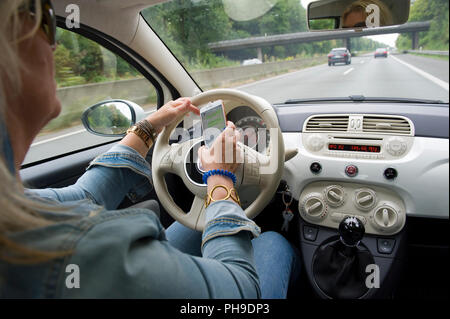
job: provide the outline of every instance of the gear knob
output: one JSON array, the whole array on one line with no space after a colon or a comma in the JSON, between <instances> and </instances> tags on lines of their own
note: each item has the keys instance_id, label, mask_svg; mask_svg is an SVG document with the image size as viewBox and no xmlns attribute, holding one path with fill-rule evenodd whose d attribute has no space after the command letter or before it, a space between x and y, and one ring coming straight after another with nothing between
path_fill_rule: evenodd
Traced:
<instances>
[{"instance_id":1,"label":"gear knob","mask_svg":"<svg viewBox=\"0 0 450 319\"><path fill-rule=\"evenodd\" d=\"M339 225L339 231L341 238L343 244L349 247L353 247L357 246L363 237L365 233L365 228L362 222L356 217L352 217L348 216L341 221Z\"/></svg>"}]
</instances>

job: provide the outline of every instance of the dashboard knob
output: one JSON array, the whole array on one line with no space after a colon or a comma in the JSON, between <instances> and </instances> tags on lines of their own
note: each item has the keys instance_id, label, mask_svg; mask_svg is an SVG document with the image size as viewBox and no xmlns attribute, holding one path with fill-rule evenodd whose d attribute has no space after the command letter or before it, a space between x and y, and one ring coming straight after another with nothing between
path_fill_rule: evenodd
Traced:
<instances>
[{"instance_id":1,"label":"dashboard knob","mask_svg":"<svg viewBox=\"0 0 450 319\"><path fill-rule=\"evenodd\" d=\"M312 151L316 152L322 149L325 144L325 142L322 136L321 135L313 134L315 135L311 135L307 140L307 145Z\"/></svg>"},{"instance_id":2,"label":"dashboard knob","mask_svg":"<svg viewBox=\"0 0 450 319\"><path fill-rule=\"evenodd\" d=\"M393 155L394 156L399 156L403 155L406 151L407 149L407 145L404 139L398 137L394 137L394 138L389 139L387 145L386 143L386 148L389 154Z\"/></svg>"},{"instance_id":3,"label":"dashboard knob","mask_svg":"<svg viewBox=\"0 0 450 319\"><path fill-rule=\"evenodd\" d=\"M358 208L362 210L369 210L373 208L376 204L377 200L376 192L372 190L367 188L363 188L355 191L355 203Z\"/></svg>"},{"instance_id":4,"label":"dashboard knob","mask_svg":"<svg viewBox=\"0 0 450 319\"><path fill-rule=\"evenodd\" d=\"M396 226L398 218L398 211L394 208L390 206L386 205L377 208L375 212L374 213L373 219L377 227L381 230L387 230L395 226Z\"/></svg>"},{"instance_id":5,"label":"dashboard knob","mask_svg":"<svg viewBox=\"0 0 450 319\"><path fill-rule=\"evenodd\" d=\"M301 206L301 210L305 218L313 220L320 220L326 217L327 211L327 207L322 198L321 193L313 193L306 196L303 200Z\"/></svg>"},{"instance_id":6,"label":"dashboard knob","mask_svg":"<svg viewBox=\"0 0 450 319\"><path fill-rule=\"evenodd\" d=\"M344 202L345 198L345 191L343 187L339 185L330 185L332 186L328 186L325 190L325 197L329 205L335 207L341 206Z\"/></svg>"}]
</instances>

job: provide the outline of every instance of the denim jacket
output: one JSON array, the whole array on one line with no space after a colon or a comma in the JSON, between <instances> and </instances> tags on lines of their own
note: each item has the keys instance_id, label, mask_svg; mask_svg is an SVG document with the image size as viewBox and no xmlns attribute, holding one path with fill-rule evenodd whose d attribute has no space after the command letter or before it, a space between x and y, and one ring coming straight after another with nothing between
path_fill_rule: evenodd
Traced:
<instances>
[{"instance_id":1,"label":"denim jacket","mask_svg":"<svg viewBox=\"0 0 450 319\"><path fill-rule=\"evenodd\" d=\"M0 260L0 298L256 298L260 297L259 282L253 263L253 252L251 238L260 234L260 228L245 216L244 212L238 205L228 201L213 202L205 211L206 225L202 239L202 257L196 257L181 252L170 245L166 238L164 229L155 213L147 209L137 208L114 210L126 195L136 198L148 191L151 174L149 164L134 149L121 145L116 145L111 150L95 159L75 184L62 189L26 190L27 195L31 198L66 207L67 211L60 213L41 213L47 218L54 221L52 225L25 231L8 233L9 239L32 248L48 251L72 251L69 255L43 263L31 265L10 264Z\"/></svg>"}]
</instances>

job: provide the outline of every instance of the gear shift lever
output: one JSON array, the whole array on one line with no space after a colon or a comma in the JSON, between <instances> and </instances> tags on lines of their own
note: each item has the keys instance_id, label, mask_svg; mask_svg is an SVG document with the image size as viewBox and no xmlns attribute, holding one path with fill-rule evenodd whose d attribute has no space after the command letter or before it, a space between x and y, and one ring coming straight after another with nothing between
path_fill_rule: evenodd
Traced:
<instances>
[{"instance_id":1,"label":"gear shift lever","mask_svg":"<svg viewBox=\"0 0 450 319\"><path fill-rule=\"evenodd\" d=\"M365 228L362 222L356 217L346 217L341 221L339 225L339 229L340 239L343 244L348 247L354 247L358 246L363 237L365 233Z\"/></svg>"},{"instance_id":2,"label":"gear shift lever","mask_svg":"<svg viewBox=\"0 0 450 319\"><path fill-rule=\"evenodd\" d=\"M313 275L316 282L320 289L327 295L332 298L359 298L365 294L368 290L365 283L367 275L365 271L367 265L375 263L373 257L365 245L360 243L365 233L365 229L363 224L357 217L345 217L339 225L339 236L334 236L325 241L317 250L313 258Z\"/></svg>"}]
</instances>

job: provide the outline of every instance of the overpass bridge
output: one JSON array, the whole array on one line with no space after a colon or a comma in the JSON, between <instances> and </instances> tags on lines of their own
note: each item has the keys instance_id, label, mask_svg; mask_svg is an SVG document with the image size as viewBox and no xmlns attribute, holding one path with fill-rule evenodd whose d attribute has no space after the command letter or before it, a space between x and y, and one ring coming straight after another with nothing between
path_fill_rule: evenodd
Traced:
<instances>
[{"instance_id":1,"label":"overpass bridge","mask_svg":"<svg viewBox=\"0 0 450 319\"><path fill-rule=\"evenodd\" d=\"M269 46L311 42L341 39L345 39L347 48L351 51L351 38L396 33L412 33L412 50L418 49L419 37L419 32L428 31L431 24L430 20L423 22L410 22L402 25L365 29L360 31L352 30L326 31L299 32L295 33L256 37L241 39L229 40L211 43L207 46L214 52L223 52L242 49L256 48L258 53L258 57L262 62L262 52L261 48Z\"/></svg>"}]
</instances>

